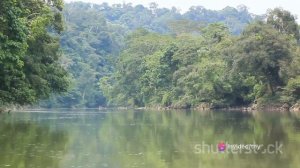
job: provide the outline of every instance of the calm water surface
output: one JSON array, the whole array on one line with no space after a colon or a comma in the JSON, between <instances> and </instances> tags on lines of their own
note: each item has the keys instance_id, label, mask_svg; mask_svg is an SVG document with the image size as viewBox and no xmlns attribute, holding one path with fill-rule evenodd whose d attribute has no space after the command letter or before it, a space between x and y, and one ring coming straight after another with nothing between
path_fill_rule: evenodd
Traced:
<instances>
[{"instance_id":1,"label":"calm water surface","mask_svg":"<svg viewBox=\"0 0 300 168\"><path fill-rule=\"evenodd\" d=\"M178 111L159 112L155 111L86 111L65 111L61 110L48 112L23 112L0 115L0 167L25 168L300 168L300 115L293 113L275 113L257 112L253 113L231 112L212 112ZM263 149L255 153L248 153L243 150L236 153L227 151L219 152L216 145L222 141L229 144L264 144ZM264 148L270 144L282 144L281 152L263 152ZM208 146L199 150L200 144Z\"/></svg>"}]
</instances>

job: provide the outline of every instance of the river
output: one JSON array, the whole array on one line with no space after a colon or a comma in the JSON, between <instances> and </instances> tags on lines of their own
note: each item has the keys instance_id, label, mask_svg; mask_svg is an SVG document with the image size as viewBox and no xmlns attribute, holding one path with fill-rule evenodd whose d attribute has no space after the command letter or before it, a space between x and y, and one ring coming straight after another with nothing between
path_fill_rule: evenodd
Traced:
<instances>
[{"instance_id":1,"label":"river","mask_svg":"<svg viewBox=\"0 0 300 168\"><path fill-rule=\"evenodd\" d=\"M288 112L251 112L209 111L204 112L194 111L162 111L106 110L102 111L94 110L53 110L51 111L16 112L10 114L4 113L0 115L0 167L25 168L284 168L295 168L300 167L300 115Z\"/></svg>"}]
</instances>

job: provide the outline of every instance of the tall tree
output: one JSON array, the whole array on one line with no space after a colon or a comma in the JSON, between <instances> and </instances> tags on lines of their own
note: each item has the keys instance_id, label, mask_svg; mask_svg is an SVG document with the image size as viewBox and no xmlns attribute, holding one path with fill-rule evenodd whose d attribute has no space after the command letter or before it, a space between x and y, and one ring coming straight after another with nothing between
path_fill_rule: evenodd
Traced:
<instances>
[{"instance_id":1,"label":"tall tree","mask_svg":"<svg viewBox=\"0 0 300 168\"><path fill-rule=\"evenodd\" d=\"M298 25L296 21L296 17L293 15L288 11L281 8L276 8L272 10L270 10L268 11L267 16L267 23L273 25L273 27L279 31L279 32L289 34L287 35L291 35L298 41L300 40L300 36L299 29Z\"/></svg>"},{"instance_id":2,"label":"tall tree","mask_svg":"<svg viewBox=\"0 0 300 168\"><path fill-rule=\"evenodd\" d=\"M60 56L59 51L59 41L58 34L63 30L61 12L63 5L62 0L50 0L46 1L40 0L2 0L0 3L0 26L1 24L0 33L0 104L11 103L25 104L34 102L41 98L46 98L53 92L61 92L67 90L68 84L66 77L66 71L57 63Z\"/></svg>"},{"instance_id":3,"label":"tall tree","mask_svg":"<svg viewBox=\"0 0 300 168\"><path fill-rule=\"evenodd\" d=\"M274 92L274 88L283 84L283 82L280 76L281 64L283 62L290 60L291 54L289 48L290 46L289 39L286 35L282 34L276 30L271 26L262 22L258 22L249 25L245 30L241 36L232 47L233 60L234 60L232 65L235 72L241 72L247 75L251 75L256 77L260 81L268 85L269 91L272 95Z\"/></svg>"}]
</instances>

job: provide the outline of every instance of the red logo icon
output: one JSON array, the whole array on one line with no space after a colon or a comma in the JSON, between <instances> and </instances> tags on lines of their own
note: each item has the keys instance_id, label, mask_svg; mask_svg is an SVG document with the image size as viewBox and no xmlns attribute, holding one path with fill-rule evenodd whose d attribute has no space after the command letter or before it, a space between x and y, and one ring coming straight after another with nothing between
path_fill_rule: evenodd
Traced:
<instances>
[{"instance_id":1,"label":"red logo icon","mask_svg":"<svg viewBox=\"0 0 300 168\"><path fill-rule=\"evenodd\" d=\"M218 149L221 153L222 152L226 150L226 145L222 140L218 145Z\"/></svg>"}]
</instances>

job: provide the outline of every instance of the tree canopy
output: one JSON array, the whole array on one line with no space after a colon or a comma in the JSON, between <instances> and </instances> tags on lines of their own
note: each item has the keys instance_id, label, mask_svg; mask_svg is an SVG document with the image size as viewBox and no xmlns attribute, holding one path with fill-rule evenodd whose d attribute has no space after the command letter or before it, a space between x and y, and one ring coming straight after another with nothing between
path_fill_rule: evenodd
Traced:
<instances>
[{"instance_id":1,"label":"tree canopy","mask_svg":"<svg viewBox=\"0 0 300 168\"><path fill-rule=\"evenodd\" d=\"M283 103L293 103L299 99L299 47L295 33L300 30L289 31L287 26L285 32L273 25L280 24L281 20L269 21L258 21L250 23L239 36L232 35L229 30L224 24L214 23L204 26L198 27L198 32L192 31L179 31L175 35L164 35L156 33L152 33L146 30L140 30L129 35L126 41L126 49L123 50L118 60L115 72L111 75L101 79L100 86L108 100L110 105L125 106L164 106L178 108L184 108L202 106L205 104L215 107L222 107L246 105L255 102L262 102L266 100ZM273 12L268 12L268 18L272 17ZM293 15L289 13L284 14L292 18ZM295 25L295 19L288 24Z\"/></svg>"},{"instance_id":2,"label":"tree canopy","mask_svg":"<svg viewBox=\"0 0 300 168\"><path fill-rule=\"evenodd\" d=\"M66 4L63 11L63 4L61 0L46 1L2 0L0 4L3 8L0 12L0 79L0 104L11 103L26 104L50 97L50 99L40 102L41 107L85 107L112 106L162 106L180 108L194 107L206 104L217 107L231 106L248 104L263 100L275 100L279 102L298 102L300 89L299 82L300 66L299 49L299 28L294 15L284 9L276 8L267 12L265 22L262 16L257 16L248 12L247 7L241 6L236 8L228 7L218 11L210 10L200 6L191 7L187 12L182 14L178 9L160 8L156 3L151 3L149 8L139 5L125 4L116 4L111 6L105 3L99 5L80 2Z\"/></svg>"},{"instance_id":3,"label":"tree canopy","mask_svg":"<svg viewBox=\"0 0 300 168\"><path fill-rule=\"evenodd\" d=\"M60 65L58 61L60 56L59 49L60 46L58 36L63 29L61 12L63 5L62 1L58 0L53 1L17 0L2 0L0 3L1 8L0 13L0 100L0 104L14 103L21 104L26 104L35 102L40 99L47 98L51 93L67 91L66 90L68 86L67 73Z\"/></svg>"},{"instance_id":4,"label":"tree canopy","mask_svg":"<svg viewBox=\"0 0 300 168\"><path fill-rule=\"evenodd\" d=\"M137 58L144 55L138 48L138 41L133 40L133 35L138 36L146 32L149 33L147 37L156 34L152 39L154 48L157 38L163 35L175 36L185 34L200 34L200 29L204 28L208 23L216 21L225 23L223 27L229 26L229 31L235 34L239 34L248 21L253 19L248 11L232 8L232 10L224 13L224 10L218 11L204 10L200 13L191 9L187 14L181 14L178 9L174 8L173 9L161 8L156 4L152 3L149 9L141 5L134 6L131 4L119 4L111 6L105 3L99 5L79 2L65 4L63 12L66 28L62 34L60 43L63 51L62 63L69 73L71 78L72 84L68 92L59 95L55 94L47 101L43 101L40 105L46 107L92 107L105 106L107 102L103 92L99 87L99 80L115 72L118 65L118 61L121 51L128 52L127 48L127 44L133 42L130 46L137 45L130 52L135 54ZM209 21L203 13L210 13L209 17L215 18ZM229 17L234 19L229 25L227 21ZM149 50L147 45L143 45L145 52ZM214 35L212 32L211 35L219 36L217 30ZM144 76L145 82L150 82L145 80L148 74ZM143 32L137 29L145 29ZM138 30L140 33L132 33ZM138 49L140 53L134 53ZM125 38L129 35L131 37Z\"/></svg>"}]
</instances>

